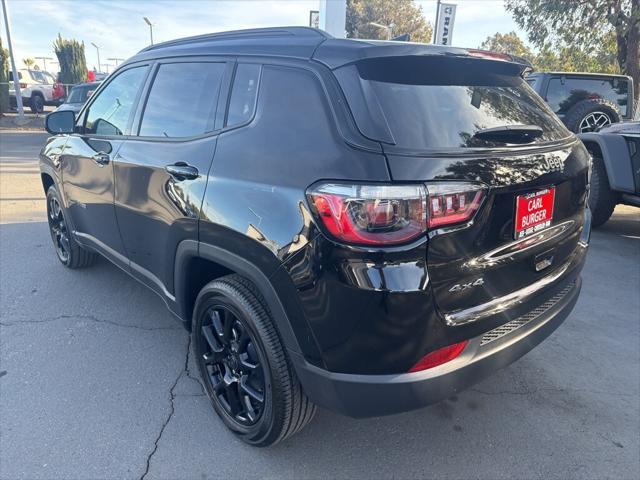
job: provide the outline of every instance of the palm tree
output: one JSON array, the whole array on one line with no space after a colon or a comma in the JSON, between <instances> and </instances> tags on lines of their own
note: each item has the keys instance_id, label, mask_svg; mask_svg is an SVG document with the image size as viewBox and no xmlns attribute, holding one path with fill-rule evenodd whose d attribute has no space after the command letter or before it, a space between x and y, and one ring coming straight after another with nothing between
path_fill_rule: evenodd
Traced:
<instances>
[{"instance_id":1,"label":"palm tree","mask_svg":"<svg viewBox=\"0 0 640 480\"><path fill-rule=\"evenodd\" d=\"M35 60L32 58L27 58L23 59L23 61L24 65L29 69L31 69L33 68L35 64Z\"/></svg>"}]
</instances>

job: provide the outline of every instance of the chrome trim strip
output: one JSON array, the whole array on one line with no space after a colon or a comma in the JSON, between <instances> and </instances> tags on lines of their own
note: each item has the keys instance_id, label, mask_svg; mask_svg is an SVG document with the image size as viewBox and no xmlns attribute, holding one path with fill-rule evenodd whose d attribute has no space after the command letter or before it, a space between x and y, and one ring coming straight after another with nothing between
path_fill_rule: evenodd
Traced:
<instances>
[{"instance_id":1,"label":"chrome trim strip","mask_svg":"<svg viewBox=\"0 0 640 480\"><path fill-rule=\"evenodd\" d=\"M553 283L565 274L571 264L570 260L552 273L529 285L504 296L496 298L488 302L466 309L450 313L443 315L448 326L458 326L500 313L514 306L525 302L529 298L543 288Z\"/></svg>"},{"instance_id":2,"label":"chrome trim strip","mask_svg":"<svg viewBox=\"0 0 640 480\"><path fill-rule=\"evenodd\" d=\"M477 268L480 265L493 265L507 258L512 258L532 248L557 238L569 230L575 224L575 220L569 220L543 230L532 236L517 240L507 244L478 257L472 259L465 264L465 267Z\"/></svg>"}]
</instances>

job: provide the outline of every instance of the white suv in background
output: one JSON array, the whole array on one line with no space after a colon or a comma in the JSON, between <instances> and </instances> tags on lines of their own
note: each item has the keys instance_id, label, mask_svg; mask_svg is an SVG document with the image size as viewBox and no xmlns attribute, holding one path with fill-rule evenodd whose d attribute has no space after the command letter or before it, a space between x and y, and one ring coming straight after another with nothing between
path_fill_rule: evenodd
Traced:
<instances>
[{"instance_id":1,"label":"white suv in background","mask_svg":"<svg viewBox=\"0 0 640 480\"><path fill-rule=\"evenodd\" d=\"M33 113L42 113L45 105L59 105L64 99L64 90L60 84L56 82L55 77L51 74L42 70L20 69L18 72L22 101L24 106L29 106ZM16 105L15 90L13 82L13 72L9 71L9 94L12 107Z\"/></svg>"}]
</instances>

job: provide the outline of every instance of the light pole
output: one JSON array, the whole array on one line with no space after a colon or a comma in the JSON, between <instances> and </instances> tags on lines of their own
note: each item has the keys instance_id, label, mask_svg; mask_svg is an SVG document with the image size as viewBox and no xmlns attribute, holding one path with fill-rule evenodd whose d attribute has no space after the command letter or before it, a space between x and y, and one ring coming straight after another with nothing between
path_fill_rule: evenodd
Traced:
<instances>
[{"instance_id":1,"label":"light pole","mask_svg":"<svg viewBox=\"0 0 640 480\"><path fill-rule=\"evenodd\" d=\"M16 67L12 45L10 29L8 9L6 2L6 0L1 0L2 2L4 20L6 28L7 40L8 47L10 55L14 87L16 99L16 103L18 110L19 119L24 120L24 112L21 94L18 72Z\"/></svg>"},{"instance_id":2,"label":"light pole","mask_svg":"<svg viewBox=\"0 0 640 480\"><path fill-rule=\"evenodd\" d=\"M369 22L369 26L370 25L383 29L387 32L387 40L391 40L393 36L393 29L394 25L392 24L388 25L384 25L376 22Z\"/></svg>"},{"instance_id":3,"label":"light pole","mask_svg":"<svg viewBox=\"0 0 640 480\"><path fill-rule=\"evenodd\" d=\"M150 37L151 45L153 45L153 25L154 25L146 16L142 18L149 27L150 31Z\"/></svg>"},{"instance_id":4,"label":"light pole","mask_svg":"<svg viewBox=\"0 0 640 480\"><path fill-rule=\"evenodd\" d=\"M113 66L113 64L105 63L107 64L101 64L105 67L106 71L105 73L108 75L109 73L109 68Z\"/></svg>"},{"instance_id":5,"label":"light pole","mask_svg":"<svg viewBox=\"0 0 640 480\"><path fill-rule=\"evenodd\" d=\"M93 42L90 43L95 47L97 52L98 66L98 70L99 72L101 67L100 60L99 49L100 47Z\"/></svg>"},{"instance_id":6,"label":"light pole","mask_svg":"<svg viewBox=\"0 0 640 480\"><path fill-rule=\"evenodd\" d=\"M125 60L122 58L117 58L113 57L115 58L109 58L106 60L115 62L115 67L117 67L119 62L121 62Z\"/></svg>"},{"instance_id":7,"label":"light pole","mask_svg":"<svg viewBox=\"0 0 640 480\"><path fill-rule=\"evenodd\" d=\"M46 71L47 71L47 67L46 66L47 60L53 60L53 58L49 57L35 57L36 60L42 60L43 62L43 70Z\"/></svg>"}]
</instances>

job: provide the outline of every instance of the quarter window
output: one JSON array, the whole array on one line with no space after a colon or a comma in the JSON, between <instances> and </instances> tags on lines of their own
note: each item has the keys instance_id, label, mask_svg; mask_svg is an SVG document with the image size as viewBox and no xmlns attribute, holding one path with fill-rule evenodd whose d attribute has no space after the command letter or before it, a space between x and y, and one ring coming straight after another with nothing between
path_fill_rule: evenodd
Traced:
<instances>
[{"instance_id":1,"label":"quarter window","mask_svg":"<svg viewBox=\"0 0 640 480\"><path fill-rule=\"evenodd\" d=\"M222 78L226 65L225 63L202 63L180 63L162 64L159 68L148 98L141 123L139 136L167 137L188 137L200 135L214 130L215 115Z\"/></svg>"},{"instance_id":2,"label":"quarter window","mask_svg":"<svg viewBox=\"0 0 640 480\"><path fill-rule=\"evenodd\" d=\"M226 125L231 126L243 124L250 120L253 115L258 88L258 82L260 74L260 65L252 64L239 64L237 67L233 85Z\"/></svg>"},{"instance_id":3,"label":"quarter window","mask_svg":"<svg viewBox=\"0 0 640 480\"><path fill-rule=\"evenodd\" d=\"M88 134L117 136L125 134L131 113L135 105L136 97L145 77L148 67L134 67L121 73L108 84L97 96L89 108L86 117L84 132Z\"/></svg>"}]
</instances>

